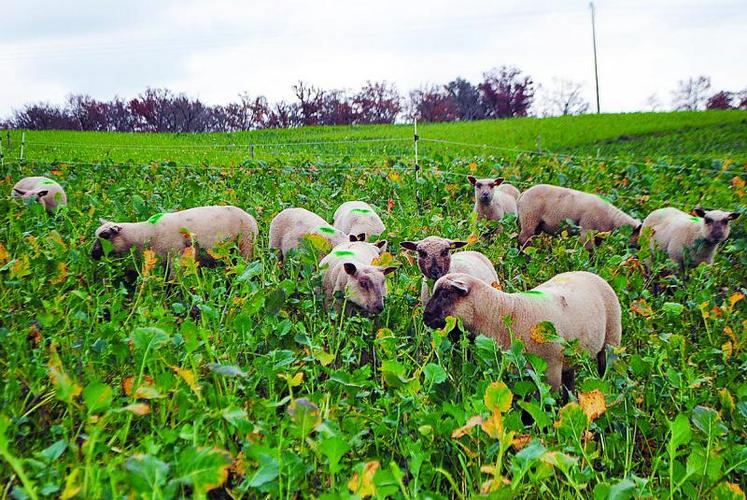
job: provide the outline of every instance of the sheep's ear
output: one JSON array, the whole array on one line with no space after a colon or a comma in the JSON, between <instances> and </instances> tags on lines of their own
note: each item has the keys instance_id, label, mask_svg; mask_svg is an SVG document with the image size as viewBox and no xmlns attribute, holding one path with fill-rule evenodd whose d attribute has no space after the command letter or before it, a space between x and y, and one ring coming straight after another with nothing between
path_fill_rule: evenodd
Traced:
<instances>
[{"instance_id":1,"label":"sheep's ear","mask_svg":"<svg viewBox=\"0 0 747 500\"><path fill-rule=\"evenodd\" d=\"M469 288L467 284L463 282L459 281L455 281L451 283L451 285L452 289L456 291L458 295L462 296L466 296L469 292Z\"/></svg>"},{"instance_id":2,"label":"sheep's ear","mask_svg":"<svg viewBox=\"0 0 747 500\"><path fill-rule=\"evenodd\" d=\"M395 266L389 266L387 267L382 269L382 273L385 275L387 275L397 270L399 268Z\"/></svg>"},{"instance_id":3,"label":"sheep's ear","mask_svg":"<svg viewBox=\"0 0 747 500\"><path fill-rule=\"evenodd\" d=\"M476 179L475 177L470 175L468 178L469 182L473 185L475 185L477 180Z\"/></svg>"},{"instance_id":4,"label":"sheep's ear","mask_svg":"<svg viewBox=\"0 0 747 500\"><path fill-rule=\"evenodd\" d=\"M366 241L366 235L365 233L361 233L357 235L358 241L362 241L360 242Z\"/></svg>"},{"instance_id":5,"label":"sheep's ear","mask_svg":"<svg viewBox=\"0 0 747 500\"><path fill-rule=\"evenodd\" d=\"M27 191L16 188L13 188L13 192L14 191L20 195L23 196Z\"/></svg>"},{"instance_id":6,"label":"sheep's ear","mask_svg":"<svg viewBox=\"0 0 747 500\"><path fill-rule=\"evenodd\" d=\"M344 264L344 269L347 274L354 277L357 272L357 269L354 263L347 262L345 263Z\"/></svg>"},{"instance_id":7,"label":"sheep's ear","mask_svg":"<svg viewBox=\"0 0 747 500\"><path fill-rule=\"evenodd\" d=\"M406 249L414 251L417 249L417 242L407 241L402 241L401 243L400 241L400 246Z\"/></svg>"},{"instance_id":8,"label":"sheep's ear","mask_svg":"<svg viewBox=\"0 0 747 500\"><path fill-rule=\"evenodd\" d=\"M494 180L493 185L494 187L499 185L503 183L505 178L499 177Z\"/></svg>"},{"instance_id":9,"label":"sheep's ear","mask_svg":"<svg viewBox=\"0 0 747 500\"><path fill-rule=\"evenodd\" d=\"M740 217L741 213L739 212L731 212L728 217L728 220L734 220Z\"/></svg>"},{"instance_id":10,"label":"sheep's ear","mask_svg":"<svg viewBox=\"0 0 747 500\"><path fill-rule=\"evenodd\" d=\"M114 225L110 227L111 234L114 235L118 234L121 232L122 228L123 227L118 225Z\"/></svg>"},{"instance_id":11,"label":"sheep's ear","mask_svg":"<svg viewBox=\"0 0 747 500\"><path fill-rule=\"evenodd\" d=\"M111 222L103 218L99 218L99 221L101 225L105 224Z\"/></svg>"},{"instance_id":12,"label":"sheep's ear","mask_svg":"<svg viewBox=\"0 0 747 500\"><path fill-rule=\"evenodd\" d=\"M384 252L385 251L388 244L388 241L386 240L379 240L381 241L377 241L374 245L379 249L380 253Z\"/></svg>"},{"instance_id":13,"label":"sheep's ear","mask_svg":"<svg viewBox=\"0 0 747 500\"><path fill-rule=\"evenodd\" d=\"M641 232L643 225L644 224L640 223L633 229L632 234L632 236L639 236Z\"/></svg>"},{"instance_id":14,"label":"sheep's ear","mask_svg":"<svg viewBox=\"0 0 747 500\"><path fill-rule=\"evenodd\" d=\"M457 249L465 246L469 243L465 241L451 241L450 244L450 249Z\"/></svg>"},{"instance_id":15,"label":"sheep's ear","mask_svg":"<svg viewBox=\"0 0 747 500\"><path fill-rule=\"evenodd\" d=\"M349 237L349 241L352 242L357 242L358 240L356 235L350 234Z\"/></svg>"},{"instance_id":16,"label":"sheep's ear","mask_svg":"<svg viewBox=\"0 0 747 500\"><path fill-rule=\"evenodd\" d=\"M47 195L48 194L48 190L41 190L43 191L38 191L36 194L37 198L41 198Z\"/></svg>"},{"instance_id":17,"label":"sheep's ear","mask_svg":"<svg viewBox=\"0 0 747 500\"><path fill-rule=\"evenodd\" d=\"M700 217L704 217L706 213L706 212L702 207L698 206L696 206L693 210L693 211L696 215Z\"/></svg>"}]
</instances>

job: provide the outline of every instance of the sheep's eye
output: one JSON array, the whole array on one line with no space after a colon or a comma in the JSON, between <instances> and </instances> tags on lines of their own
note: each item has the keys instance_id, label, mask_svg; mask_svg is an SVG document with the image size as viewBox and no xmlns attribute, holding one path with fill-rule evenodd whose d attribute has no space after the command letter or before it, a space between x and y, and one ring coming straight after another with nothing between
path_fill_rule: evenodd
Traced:
<instances>
[{"instance_id":1,"label":"sheep's eye","mask_svg":"<svg viewBox=\"0 0 747 500\"><path fill-rule=\"evenodd\" d=\"M111 236L111 234L109 230L104 230L106 231L102 231L99 235L100 238L108 240Z\"/></svg>"},{"instance_id":2,"label":"sheep's eye","mask_svg":"<svg viewBox=\"0 0 747 500\"><path fill-rule=\"evenodd\" d=\"M360 280L360 285L363 290L369 290L369 284L367 280L362 280L361 282Z\"/></svg>"},{"instance_id":3,"label":"sheep's eye","mask_svg":"<svg viewBox=\"0 0 747 500\"><path fill-rule=\"evenodd\" d=\"M450 250L446 249L441 252L441 256L444 257L448 256L449 252L449 251Z\"/></svg>"},{"instance_id":4,"label":"sheep's eye","mask_svg":"<svg viewBox=\"0 0 747 500\"><path fill-rule=\"evenodd\" d=\"M481 183L477 183L476 185L475 183L475 187L479 189L480 187L481 189L482 185Z\"/></svg>"},{"instance_id":5,"label":"sheep's eye","mask_svg":"<svg viewBox=\"0 0 747 500\"><path fill-rule=\"evenodd\" d=\"M713 220L709 218L705 218L705 222L706 224L710 224L714 221Z\"/></svg>"},{"instance_id":6,"label":"sheep's eye","mask_svg":"<svg viewBox=\"0 0 747 500\"><path fill-rule=\"evenodd\" d=\"M419 250L418 253L419 256L423 258L425 258L427 254L426 253L425 251Z\"/></svg>"}]
</instances>

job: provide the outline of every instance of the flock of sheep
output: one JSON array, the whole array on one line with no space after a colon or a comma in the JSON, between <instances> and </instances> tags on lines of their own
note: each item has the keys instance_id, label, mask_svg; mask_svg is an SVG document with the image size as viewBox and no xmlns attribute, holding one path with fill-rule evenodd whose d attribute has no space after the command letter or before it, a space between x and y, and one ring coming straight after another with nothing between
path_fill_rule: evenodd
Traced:
<instances>
[{"instance_id":1,"label":"flock of sheep","mask_svg":"<svg viewBox=\"0 0 747 500\"><path fill-rule=\"evenodd\" d=\"M478 251L455 251L468 243L432 236L419 241L401 241L400 246L417 254L418 265L424 277L421 293L426 326L442 328L448 315L460 318L467 331L492 337L505 349L510 346L509 324L514 337L520 338L529 352L540 356L548 362L547 377L552 388L573 390L573 372L563 366L562 346L558 342L544 341L537 328L543 322L552 322L558 335L569 341L577 339L581 347L597 358L600 375L604 373L606 361L605 345L619 345L621 337L621 307L616 293L607 282L595 274L582 271L562 273L531 290L519 293L504 293L495 287L499 278L490 260ZM475 193L475 210L479 219L501 220L505 214L517 214L520 226L519 244L523 247L531 237L541 232L556 234L567 220L578 226L586 249L595 246L595 234L631 225L634 239L645 226L653 229L652 247L663 250L683 269L705 262L711 264L718 245L729 236L729 221L739 218L739 213L695 208L696 217L671 207L654 210L642 223L594 194L546 184L536 185L523 192L499 179L478 179L468 176ZM387 292L386 275L397 269L374 264L387 247L387 241L366 242L367 238L381 236L386 228L374 208L361 200L343 203L335 212L332 226L319 216L303 208L287 208L275 216L269 227L270 248L278 251L281 261L312 234L330 243L332 250L321 259L324 293L329 304L335 301L335 292L343 292L346 301L372 316L382 313ZM234 206L206 206L153 216L144 222L101 222L91 254L97 260L104 254L103 240L109 241L114 255L149 248L166 261L193 245L206 250L225 239L237 240L242 257L251 259L259 229L254 217ZM14 197L40 201L49 212L68 201L60 184L43 177L27 177L13 187ZM427 279L436 281L431 292Z\"/></svg>"}]
</instances>

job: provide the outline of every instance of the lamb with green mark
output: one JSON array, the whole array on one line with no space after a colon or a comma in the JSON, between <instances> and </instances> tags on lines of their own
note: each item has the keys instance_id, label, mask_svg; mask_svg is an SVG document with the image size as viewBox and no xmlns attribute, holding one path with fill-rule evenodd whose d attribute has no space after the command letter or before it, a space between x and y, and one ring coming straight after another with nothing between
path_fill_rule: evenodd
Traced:
<instances>
[{"instance_id":1,"label":"lamb with green mark","mask_svg":"<svg viewBox=\"0 0 747 500\"><path fill-rule=\"evenodd\" d=\"M333 217L334 221L333 224L337 229L350 234L358 234L363 233L369 236L379 236L385 232L385 227L381 219L372 206L362 201L350 201L342 204L335 212Z\"/></svg>"},{"instance_id":2,"label":"lamb with green mark","mask_svg":"<svg viewBox=\"0 0 747 500\"><path fill-rule=\"evenodd\" d=\"M348 241L358 241L358 237L352 236L331 226L320 216L303 208L288 208L283 210L271 220L269 233L270 247L279 251L279 256L282 262L288 252L299 247L304 237L308 235L317 235L323 238L333 247Z\"/></svg>"},{"instance_id":3,"label":"lamb with green mark","mask_svg":"<svg viewBox=\"0 0 747 500\"><path fill-rule=\"evenodd\" d=\"M12 196L23 201L37 201L42 204L47 212L54 212L58 206L67 204L67 198L64 189L54 180L41 176L25 177L17 182L12 189Z\"/></svg>"}]
</instances>

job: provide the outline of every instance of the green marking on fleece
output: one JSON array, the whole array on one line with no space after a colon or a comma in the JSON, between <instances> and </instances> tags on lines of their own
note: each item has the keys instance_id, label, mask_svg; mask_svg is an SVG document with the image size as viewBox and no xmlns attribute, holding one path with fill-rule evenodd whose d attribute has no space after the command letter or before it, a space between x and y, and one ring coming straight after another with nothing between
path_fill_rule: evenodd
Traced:
<instances>
[{"instance_id":1,"label":"green marking on fleece","mask_svg":"<svg viewBox=\"0 0 747 500\"><path fill-rule=\"evenodd\" d=\"M156 225L155 224L166 214L164 213L157 213L149 218L147 221L148 223Z\"/></svg>"},{"instance_id":2,"label":"green marking on fleece","mask_svg":"<svg viewBox=\"0 0 747 500\"><path fill-rule=\"evenodd\" d=\"M41 185L54 185L58 184L56 182L52 180L47 179L40 182Z\"/></svg>"},{"instance_id":3,"label":"green marking on fleece","mask_svg":"<svg viewBox=\"0 0 747 500\"><path fill-rule=\"evenodd\" d=\"M699 223L702 222L703 219L701 217L693 216L689 218L691 221Z\"/></svg>"},{"instance_id":4,"label":"green marking on fleece","mask_svg":"<svg viewBox=\"0 0 747 500\"><path fill-rule=\"evenodd\" d=\"M369 209L357 208L355 208L351 210L351 213L356 213L367 214L373 212Z\"/></svg>"},{"instance_id":5,"label":"green marking on fleece","mask_svg":"<svg viewBox=\"0 0 747 500\"><path fill-rule=\"evenodd\" d=\"M321 226L320 228L319 226L319 231L323 233L330 234L335 234L335 232L336 232L334 228L330 226Z\"/></svg>"},{"instance_id":6,"label":"green marking on fleece","mask_svg":"<svg viewBox=\"0 0 747 500\"><path fill-rule=\"evenodd\" d=\"M338 250L333 252L334 255L340 257L344 257L353 256L357 255L353 251L349 250Z\"/></svg>"},{"instance_id":7,"label":"green marking on fleece","mask_svg":"<svg viewBox=\"0 0 747 500\"><path fill-rule=\"evenodd\" d=\"M546 294L544 291L536 290L531 290L524 292L520 292L521 295L525 295L527 296L540 298L546 296Z\"/></svg>"}]
</instances>

